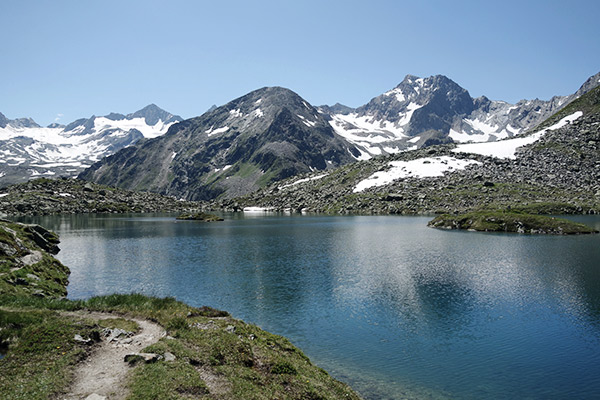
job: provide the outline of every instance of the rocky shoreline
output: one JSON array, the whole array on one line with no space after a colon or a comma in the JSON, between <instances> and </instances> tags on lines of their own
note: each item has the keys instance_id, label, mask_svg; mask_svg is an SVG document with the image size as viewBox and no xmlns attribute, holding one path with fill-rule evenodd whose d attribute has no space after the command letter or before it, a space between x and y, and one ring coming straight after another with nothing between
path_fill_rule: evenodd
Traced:
<instances>
[{"instance_id":1,"label":"rocky shoreline","mask_svg":"<svg viewBox=\"0 0 600 400\"><path fill-rule=\"evenodd\" d=\"M172 197L149 192L139 192L126 190L88 182L74 178L61 178L54 180L43 178L24 183L9 186L0 190L0 215L24 215L28 216L62 214L99 213L145 213L168 212L196 212L206 207L205 203L178 200Z\"/></svg>"}]
</instances>

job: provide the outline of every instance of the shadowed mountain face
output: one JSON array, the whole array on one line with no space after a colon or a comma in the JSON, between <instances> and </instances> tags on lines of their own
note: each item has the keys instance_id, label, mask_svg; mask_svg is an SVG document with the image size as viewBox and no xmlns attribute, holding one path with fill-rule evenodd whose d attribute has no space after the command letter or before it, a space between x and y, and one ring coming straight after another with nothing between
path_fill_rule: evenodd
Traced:
<instances>
[{"instance_id":1,"label":"shadowed mountain face","mask_svg":"<svg viewBox=\"0 0 600 400\"><path fill-rule=\"evenodd\" d=\"M199 117L187 120L172 126L164 136L141 142L137 145L123 150L95 164L79 176L83 179L136 190L148 190L192 200L211 199L218 196L231 197L248 193L272 182L301 173L332 168L353 161L359 154L354 147L338 137L325 118L313 107L292 91L277 86L257 90L206 113Z\"/></svg>"}]
</instances>

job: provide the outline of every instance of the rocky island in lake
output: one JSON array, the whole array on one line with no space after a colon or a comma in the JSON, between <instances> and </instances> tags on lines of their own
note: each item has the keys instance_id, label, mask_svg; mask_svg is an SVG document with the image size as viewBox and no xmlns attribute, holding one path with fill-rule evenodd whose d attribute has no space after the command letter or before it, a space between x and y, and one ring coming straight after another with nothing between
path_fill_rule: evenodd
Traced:
<instances>
[{"instance_id":1,"label":"rocky island in lake","mask_svg":"<svg viewBox=\"0 0 600 400\"><path fill-rule=\"evenodd\" d=\"M489 232L506 232L536 234L569 235L572 234L587 234L598 233L598 231L583 224L556 217L518 213L514 212L490 211L476 211L468 213L456 215L444 214L436 217L428 223L428 226L443 229L456 229Z\"/></svg>"}]
</instances>

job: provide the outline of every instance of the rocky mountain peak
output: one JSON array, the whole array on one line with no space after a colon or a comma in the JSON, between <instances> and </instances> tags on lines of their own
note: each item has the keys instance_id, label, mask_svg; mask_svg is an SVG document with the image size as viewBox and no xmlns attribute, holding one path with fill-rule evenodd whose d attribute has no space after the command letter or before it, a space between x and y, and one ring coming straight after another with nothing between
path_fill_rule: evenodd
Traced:
<instances>
[{"instance_id":1,"label":"rocky mountain peak","mask_svg":"<svg viewBox=\"0 0 600 400\"><path fill-rule=\"evenodd\" d=\"M1 112L0 114L0 128L5 128L9 121Z\"/></svg>"},{"instance_id":2,"label":"rocky mountain peak","mask_svg":"<svg viewBox=\"0 0 600 400\"><path fill-rule=\"evenodd\" d=\"M116 185L122 187L140 188L189 199L210 199L218 196L229 197L248 193L266 184L300 173L333 168L353 160L354 147L337 136L325 118L311 105L294 92L283 87L264 87L247 94L198 117L184 121L172 127L166 135L123 150L95 164L80 175L84 179Z\"/></svg>"},{"instance_id":3,"label":"rocky mountain peak","mask_svg":"<svg viewBox=\"0 0 600 400\"><path fill-rule=\"evenodd\" d=\"M11 125L18 128L38 128L41 126L35 122L32 118L18 118L16 119L11 121Z\"/></svg>"},{"instance_id":4,"label":"rocky mountain peak","mask_svg":"<svg viewBox=\"0 0 600 400\"><path fill-rule=\"evenodd\" d=\"M139 118L144 118L147 124L153 126L157 124L159 120L166 124L169 123L181 121L184 119L179 116L172 114L162 109L154 104L151 104L141 109L124 117L128 119Z\"/></svg>"},{"instance_id":5,"label":"rocky mountain peak","mask_svg":"<svg viewBox=\"0 0 600 400\"><path fill-rule=\"evenodd\" d=\"M600 72L597 73L589 78L588 78L575 94L575 97L579 97L588 92L599 86L600 86Z\"/></svg>"}]
</instances>

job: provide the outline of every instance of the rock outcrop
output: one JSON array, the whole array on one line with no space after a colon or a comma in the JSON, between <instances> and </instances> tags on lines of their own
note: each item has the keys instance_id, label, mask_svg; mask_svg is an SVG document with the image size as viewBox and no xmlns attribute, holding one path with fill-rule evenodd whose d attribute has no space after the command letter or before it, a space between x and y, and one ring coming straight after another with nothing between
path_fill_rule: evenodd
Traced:
<instances>
[{"instance_id":1,"label":"rock outcrop","mask_svg":"<svg viewBox=\"0 0 600 400\"><path fill-rule=\"evenodd\" d=\"M57 254L59 250L58 246L59 240L56 234L38 225L17 223L6 220L0 220L0 295L32 295L40 297L64 297L67 293L66 287L68 283L69 269L54 258L51 254Z\"/></svg>"}]
</instances>

